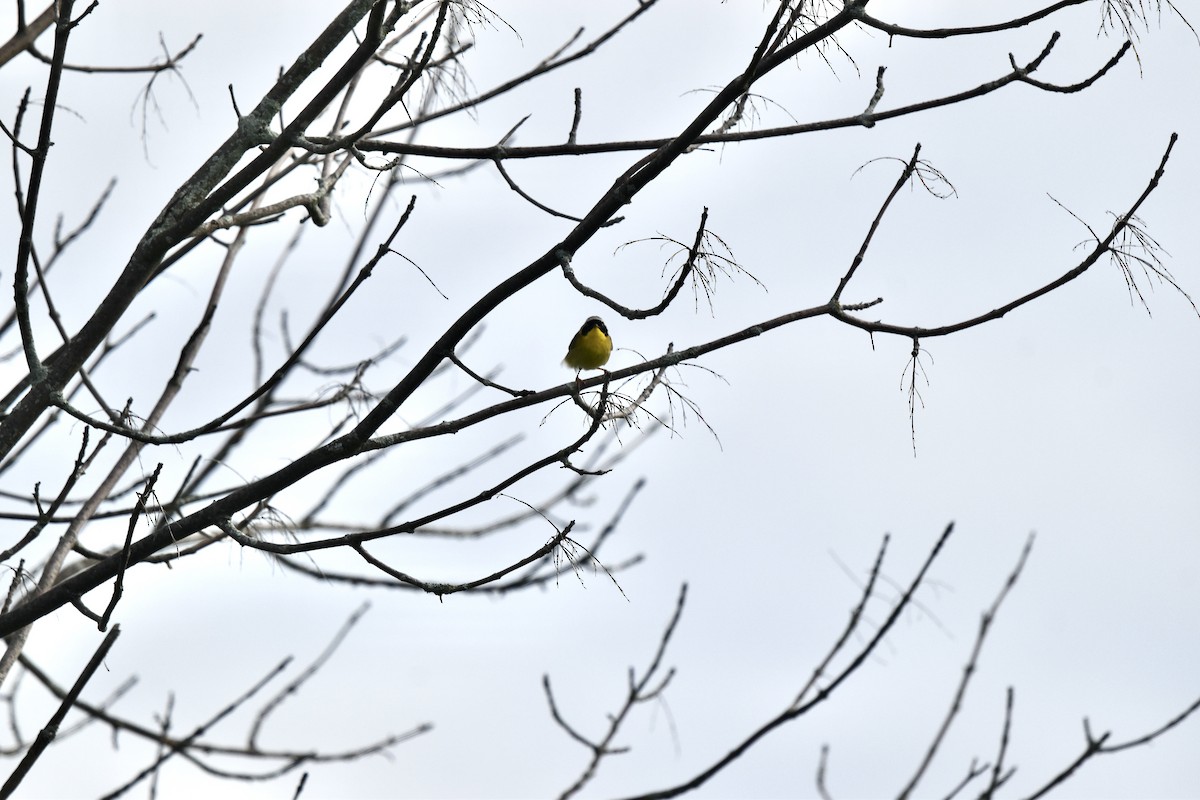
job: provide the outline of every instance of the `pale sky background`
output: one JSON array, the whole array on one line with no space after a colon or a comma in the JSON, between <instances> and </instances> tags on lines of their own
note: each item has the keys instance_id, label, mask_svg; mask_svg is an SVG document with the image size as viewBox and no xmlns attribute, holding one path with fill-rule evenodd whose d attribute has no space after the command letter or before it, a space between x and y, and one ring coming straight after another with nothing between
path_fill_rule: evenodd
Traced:
<instances>
[{"instance_id":1,"label":"pale sky background","mask_svg":"<svg viewBox=\"0 0 1200 800\"><path fill-rule=\"evenodd\" d=\"M1200 696L1197 574L1200 570L1200 317L1174 289L1139 279L1153 316L1131 300L1117 267L1103 261L1077 281L996 323L929 343L914 454L902 378L911 344L817 319L705 357L679 374L719 441L696 418L646 440L621 432L629 456L586 493L595 502L569 510L581 531L600 529L638 478L648 479L604 553L610 563L641 553L647 560L617 577L565 572L556 586L499 599L327 587L276 569L260 554L225 545L174 567L134 569L118 616L124 633L85 695L95 701L134 674L140 682L115 710L149 725L175 691L175 732L199 724L292 653L294 675L365 600L373 606L330 663L264 730L263 745L343 750L431 721L435 730L376 758L312 767L303 797L552 797L575 780L590 755L553 725L541 693L541 675L550 674L561 710L582 733L598 737L622 700L628 668L645 669L685 580L690 598L665 662L678 670L662 702L637 708L618 741L632 752L606 760L584 797L610 797L664 788L688 779L788 704L840 632L884 533L892 534L886 576L905 584L948 521L957 528L913 609L869 662L820 709L770 735L694 797L812 797L821 744L831 746L827 785L836 798L892 796L908 781L949 703L978 626L1032 531L1038 535L1028 566L997 619L963 710L917 795L944 797L975 758L994 759L1008 685L1017 695L1008 763L1019 768L1005 796L1025 796L1070 762L1083 747L1082 719L1121 742L1150 732ZM660 233L690 242L700 211L766 291L744 276L719 282L712 309L683 300L661 317L632 324L549 276L498 309L467 361L479 371L502 363L505 384L540 390L570 377L559 363L569 337L588 314L603 313L616 341L615 368L828 299L900 168L880 157L908 158L914 145L956 185L957 199L902 191L844 299L885 298L868 316L927 327L976 315L1055 278L1075 264L1086 232L1048 194L1101 231L1143 191L1174 130L1181 134L1164 181L1140 213L1184 289L1200 295L1200 241L1193 219L1200 197L1200 45L1179 18L1163 13L1124 62L1088 92L1064 97L1017 85L974 102L861 129L715 148L685 156L574 259L581 278L628 305L651 306L662 296L661 252L655 245L617 246ZM214 3L103 3L75 34L72 62L140 64L202 32L180 81L162 76L145 154L132 111L141 78L71 75L65 84L39 234L45 240L56 212L78 220L112 174L121 178L110 206L55 279L70 328L113 279L156 210L232 128L228 83L246 110L333 14L326 2ZM423 143L490 145L528 113L516 144L561 143L570 125L572 88L584 88L580 142L673 135L745 64L766 20L762 3L666 0L597 55L422 136ZM396 243L450 299L399 259L390 260L319 344L316 359L353 362L404 332L410 343L375 372L374 387L390 386L462 310L569 230L512 195L491 167L465 178L418 184L417 214ZM801 122L862 111L877 67L888 66L882 109L974 86L1034 57L1055 29L1064 37L1037 77L1066 84L1085 78L1121 43L1097 36L1094 4L1001 37L919 42L848 31L843 40L862 73L840 56L783 68L756 88ZM343 516L369 525L377 509L523 426L529 439L486 478L568 442L584 425L576 409L541 409L395 454L342 499ZM234 276L239 288L167 429L183 429L246 392L245 336L258 289L299 214L253 239ZM511 27L482 28L465 64L480 90L538 62L585 24L590 39L633 3L494 3ZM159 311L158 331L100 375L110 395L150 401L203 305L216 249L156 285L128 319ZM1200 796L1200 719L1192 719L1149 747L1093 760L1055 796L1075 798ZM89 797L117 787L153 757L143 743L95 729L53 747L21 787L23 797ZM307 231L271 313L289 308L295 332L325 297L362 220L372 175L346 180L329 227ZM391 542L375 549L398 567L432 581L484 576L543 543L553 531L543 522L472 544ZM509 164L524 189L553 206L581 215L639 154ZM33 633L28 653L68 684L100 640L94 628L64 609ZM873 15L915 27L979 24L1034 9L1037 2L879 2ZM217 781L178 758L161 775L159 797L287 798L299 774L262 784ZM322 432L317 420L302 430L279 425L226 471L222 486L265 474L305 451ZM42 91L43 68L22 58L0 72L6 121L27 83ZM416 422L471 381L452 372L401 410ZM188 448L159 448L142 458L176 486L193 458ZM14 493L63 470L49 451L4 483ZM29 678L21 721L30 736L54 706ZM509 491L535 503L562 479L553 473ZM237 744L250 718L242 711L208 738ZM299 517L324 476L280 498ZM770 107L760 125L788 124L787 112ZM495 500L487 514L519 512L517 501ZM869 611L881 623L891 593ZM476 493L464 483L438 500Z\"/></svg>"}]
</instances>

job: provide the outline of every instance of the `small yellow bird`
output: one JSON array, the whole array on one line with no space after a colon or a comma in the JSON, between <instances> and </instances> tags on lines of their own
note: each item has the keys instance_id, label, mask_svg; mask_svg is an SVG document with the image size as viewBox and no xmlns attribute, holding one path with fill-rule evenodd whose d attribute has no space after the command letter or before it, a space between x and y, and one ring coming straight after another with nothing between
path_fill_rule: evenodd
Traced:
<instances>
[{"instance_id":1,"label":"small yellow bird","mask_svg":"<svg viewBox=\"0 0 1200 800\"><path fill-rule=\"evenodd\" d=\"M603 320L596 315L588 318L571 340L563 363L578 371L602 368L608 361L612 351L613 343Z\"/></svg>"}]
</instances>

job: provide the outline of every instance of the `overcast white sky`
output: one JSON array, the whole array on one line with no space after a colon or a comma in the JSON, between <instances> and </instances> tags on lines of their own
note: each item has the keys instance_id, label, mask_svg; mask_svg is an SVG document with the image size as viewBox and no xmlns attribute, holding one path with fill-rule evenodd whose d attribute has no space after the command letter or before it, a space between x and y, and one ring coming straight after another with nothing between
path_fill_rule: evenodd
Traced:
<instances>
[{"instance_id":1,"label":"overcast white sky","mask_svg":"<svg viewBox=\"0 0 1200 800\"><path fill-rule=\"evenodd\" d=\"M678 376L719 439L694 417L636 447L637 432L620 433L629 454L572 513L581 529L600 529L636 480L648 479L605 554L613 562L644 553L644 563L617 576L565 574L555 587L499 599L325 587L278 570L257 553L222 547L167 569L136 569L119 615L124 633L86 694L98 699L133 674L141 681L117 710L148 723L175 691L175 731L200 723L289 654L310 660L364 600L373 606L332 661L264 733L264 743L338 750L432 721L433 732L364 762L313 767L303 797L525 797L555 795L576 779L589 754L552 724L540 688L549 673L564 715L595 737L621 702L629 667L645 668L685 580L689 601L665 661L677 670L662 702L637 708L618 742L633 750L607 760L584 796L617 796L671 786L690 777L787 705L840 632L884 533L892 534L886 576L905 584L948 522L957 528L919 598L879 651L824 707L770 735L695 797L811 797L821 744L830 745L827 785L835 798L894 795L908 781L949 703L984 609L992 602L1032 531L1037 539L1025 572L999 615L962 713L918 795L942 796L998 746L1006 686L1015 687L1011 796L1028 794L1073 759L1084 745L1082 720L1122 741L1150 732L1200 696L1197 574L1200 569L1200 317L1174 289L1141 281L1152 315L1131 300L1118 269L1103 261L1078 281L990 325L928 343L913 447L902 377L911 344L818 319L710 355ZM687 155L574 260L581 278L630 306L650 306L662 296L661 252L655 245L617 246L660 233L690 242L700 211L754 277L720 281L712 307L682 302L661 317L632 324L577 294L554 274L496 310L468 361L481 371L502 363L504 383L539 390L570 377L559 363L568 338L588 314L603 313L619 348L609 366L620 367L828 299L899 170L872 158L909 157L916 142L959 191L947 201L904 190L844 299L885 298L870 317L927 327L977 315L1052 279L1077 263L1087 231L1048 195L1100 230L1143 191L1174 131L1181 135L1163 181L1140 214L1184 289L1200 294L1200 241L1194 221L1200 183L1199 43L1174 15L1141 33L1137 53L1085 94L1058 97L1019 85L974 102L861 129L715 148ZM60 296L72 328L117 273L154 213L232 127L227 84L245 110L332 15L326 2L102 3L77 31L73 62L140 63L203 32L180 81L162 77L145 153L132 112L140 79L72 75L64 88L40 236L58 211L78 219L112 174L121 181L95 232L62 270ZM427 143L491 145L527 113L517 144L560 143L570 126L572 88L585 93L580 141L672 135L745 64L766 20L763 3L665 0L618 40L586 61L428 134ZM515 198L492 169L430 187L414 182L419 211L396 245L426 271L448 300L397 260L319 344L319 358L353 361L403 332L411 341L380 372L379 384L397 380L441 330L495 283L549 248L569 228ZM1071 84L1101 65L1121 41L1097 36L1095 4L998 38L915 42L849 31L842 42L854 56L784 68L756 89L779 105L763 109L763 126L860 112L879 64L888 66L883 109L973 86L1031 60L1055 29L1064 37L1038 76ZM510 26L482 27L465 64L481 90L543 59L583 24L592 36L634 3L493 4ZM540 410L396 457L343 500L379 507L524 425L530 438L509 465L568 441L584 424L572 408ZM1200 791L1200 719L1191 720L1150 747L1092 761L1058 797L1195 797ZM234 306L199 369L197 387L164 425L175 430L244 392L246 311L297 216L254 240L241 264L246 308ZM24 797L90 796L117 786L152 757L129 736L116 749L98 729L53 747L23 785ZM104 379L115 395L136 380L148 397L175 362L174 324L190 329L206 293L215 251L161 283L130 319L156 307L168 349L115 359ZM348 180L332 225L308 232L279 299L297 318L323 300L362 219L371 176ZM435 581L478 577L535 548L552 533L546 524L523 527L501 541L378 548L400 568ZM582 214L637 156L621 155L511 165L523 188L550 205ZM920 28L980 23L1037 8L1034 2L880 2L870 4L874 16ZM66 609L35 631L28 652L68 683L100 638ZM160 797L290 798L295 777L264 784L217 781L177 758L159 783ZM301 453L319 433L285 431L230 467L229 482L261 475ZM28 83L39 94L43 68L24 58L0 72L5 120ZM163 447L142 459L180 481L191 454ZM21 719L28 735L53 707L31 693ZM418 421L447 396L429 391L401 412ZM559 479L552 475L509 492L534 503ZM212 731L212 739L237 741L245 714ZM5 475L6 491L28 492L34 471ZM873 625L885 617L891 586L868 612ZM283 497L303 514L312 485ZM437 384L444 394L469 386L457 373ZM489 513L517 512L516 500L496 500Z\"/></svg>"}]
</instances>

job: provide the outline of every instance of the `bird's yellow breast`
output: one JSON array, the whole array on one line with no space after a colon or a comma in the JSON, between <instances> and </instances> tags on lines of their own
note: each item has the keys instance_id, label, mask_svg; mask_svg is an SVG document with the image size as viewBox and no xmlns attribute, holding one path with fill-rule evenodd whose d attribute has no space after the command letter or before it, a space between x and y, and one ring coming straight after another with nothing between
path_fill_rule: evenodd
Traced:
<instances>
[{"instance_id":1,"label":"bird's yellow breast","mask_svg":"<svg viewBox=\"0 0 1200 800\"><path fill-rule=\"evenodd\" d=\"M612 339L598 326L593 325L577 334L572 340L563 363L576 370L597 369L605 365L609 359L612 349Z\"/></svg>"}]
</instances>

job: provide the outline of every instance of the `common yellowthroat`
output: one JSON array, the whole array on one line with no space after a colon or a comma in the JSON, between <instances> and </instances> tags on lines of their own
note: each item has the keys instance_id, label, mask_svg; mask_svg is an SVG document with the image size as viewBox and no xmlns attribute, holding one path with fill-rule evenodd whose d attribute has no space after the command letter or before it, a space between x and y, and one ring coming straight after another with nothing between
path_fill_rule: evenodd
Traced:
<instances>
[{"instance_id":1,"label":"common yellowthroat","mask_svg":"<svg viewBox=\"0 0 1200 800\"><path fill-rule=\"evenodd\" d=\"M588 318L571 340L563 363L577 371L602 368L608 361L613 347L612 340L602 319L596 315Z\"/></svg>"}]
</instances>

